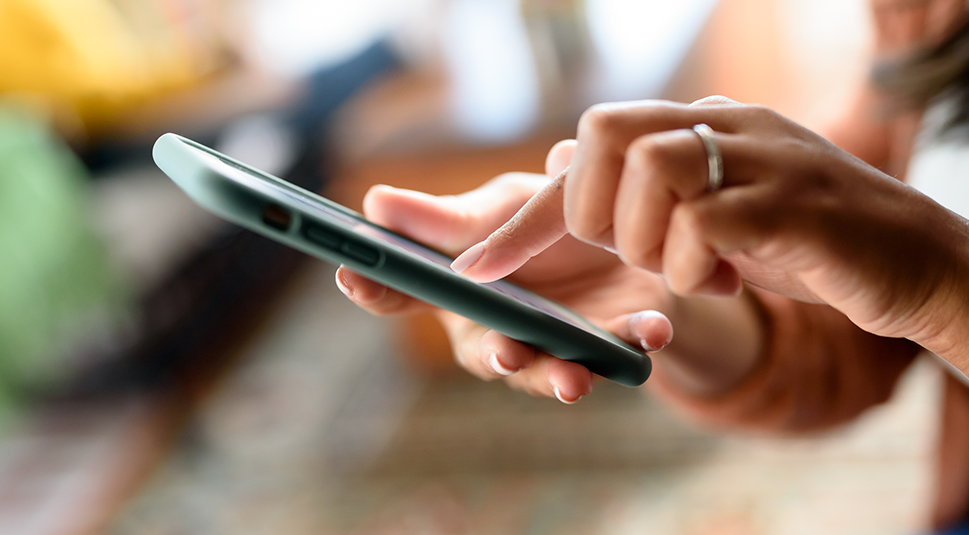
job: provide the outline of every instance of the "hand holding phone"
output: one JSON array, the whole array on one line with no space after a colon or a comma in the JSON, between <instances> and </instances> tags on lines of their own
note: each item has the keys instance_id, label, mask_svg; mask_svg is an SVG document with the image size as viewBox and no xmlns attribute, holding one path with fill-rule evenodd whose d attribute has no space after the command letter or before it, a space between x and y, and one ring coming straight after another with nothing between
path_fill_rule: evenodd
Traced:
<instances>
[{"instance_id":1,"label":"hand holding phone","mask_svg":"<svg viewBox=\"0 0 969 535\"><path fill-rule=\"evenodd\" d=\"M595 372L626 385L640 385L648 375L651 363L645 355L561 305L504 281L486 284L475 283L449 270L451 258L365 220L356 213L178 136L167 134L156 143L154 154L158 165L199 204L229 220L323 259L348 265L355 271L396 291L453 311L522 343L574 363L578 363ZM586 249L578 252L586 256L599 253L618 270L619 262L603 251ZM545 275L547 281L556 277Z\"/></svg>"},{"instance_id":2,"label":"hand holding phone","mask_svg":"<svg viewBox=\"0 0 969 535\"><path fill-rule=\"evenodd\" d=\"M654 275L624 266L610 253L568 238L532 260L510 277L515 283L567 305L634 346L660 349L670 341L672 327L666 317L655 311L642 312L644 308L669 308L671 298L662 281ZM341 268L336 276L352 301L375 314L390 314L433 311L448 332L456 361L472 374L485 380L502 379L512 387L542 396L556 397L570 403L592 391L592 375L583 367L558 359L445 310L435 308L363 277L347 268ZM373 187L364 200L364 212L369 219L451 254L457 253L486 236L512 216L549 179L543 175L513 173L502 176L472 191L455 196L437 197L417 192L382 186Z\"/></svg>"}]
</instances>

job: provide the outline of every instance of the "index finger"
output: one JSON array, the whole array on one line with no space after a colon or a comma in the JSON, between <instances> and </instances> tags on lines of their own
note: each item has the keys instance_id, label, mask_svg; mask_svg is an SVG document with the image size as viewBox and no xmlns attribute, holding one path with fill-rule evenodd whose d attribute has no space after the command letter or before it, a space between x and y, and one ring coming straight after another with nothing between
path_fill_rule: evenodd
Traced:
<instances>
[{"instance_id":1,"label":"index finger","mask_svg":"<svg viewBox=\"0 0 969 535\"><path fill-rule=\"evenodd\" d=\"M564 184L569 168L567 167L528 201L513 217L483 241L471 247L457 257L451 265L452 269L477 282L490 282L509 275L567 234L563 211Z\"/></svg>"}]
</instances>

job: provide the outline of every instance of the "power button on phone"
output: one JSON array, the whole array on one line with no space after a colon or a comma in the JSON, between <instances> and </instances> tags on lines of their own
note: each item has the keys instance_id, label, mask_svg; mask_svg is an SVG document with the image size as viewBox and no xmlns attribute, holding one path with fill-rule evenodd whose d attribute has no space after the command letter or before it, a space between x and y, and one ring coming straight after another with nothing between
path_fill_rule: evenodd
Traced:
<instances>
[{"instance_id":1,"label":"power button on phone","mask_svg":"<svg viewBox=\"0 0 969 535\"><path fill-rule=\"evenodd\" d=\"M369 266L374 266L380 261L380 252L369 246L353 241L347 241L342 244L341 249L344 254L351 258L361 262Z\"/></svg>"}]
</instances>

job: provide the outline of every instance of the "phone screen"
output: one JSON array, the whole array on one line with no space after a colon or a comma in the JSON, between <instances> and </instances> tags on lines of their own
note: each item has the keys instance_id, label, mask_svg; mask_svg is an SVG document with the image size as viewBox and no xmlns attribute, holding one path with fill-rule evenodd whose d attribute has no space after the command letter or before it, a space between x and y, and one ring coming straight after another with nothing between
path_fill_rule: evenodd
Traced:
<instances>
[{"instance_id":1,"label":"phone screen","mask_svg":"<svg viewBox=\"0 0 969 535\"><path fill-rule=\"evenodd\" d=\"M365 219L362 215L347 208L319 197L280 179L264 174L225 158L203 146L192 143L195 147L201 149L217 167L223 167L223 175L258 190L270 189L283 195L301 205L314 217L321 221L343 224L339 226L379 241L389 247L408 253L412 256L447 270L447 274L457 276L449 267L453 259L439 252L392 232ZM500 280L488 283L478 283L526 305L607 340L599 330L582 317L566 308L529 291Z\"/></svg>"}]
</instances>

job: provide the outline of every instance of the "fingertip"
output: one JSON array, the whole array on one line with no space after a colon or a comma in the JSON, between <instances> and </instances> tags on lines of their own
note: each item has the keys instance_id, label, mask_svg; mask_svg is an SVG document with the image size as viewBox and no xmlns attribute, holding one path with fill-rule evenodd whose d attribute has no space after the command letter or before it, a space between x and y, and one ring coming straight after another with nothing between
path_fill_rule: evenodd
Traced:
<instances>
[{"instance_id":1,"label":"fingertip","mask_svg":"<svg viewBox=\"0 0 969 535\"><path fill-rule=\"evenodd\" d=\"M450 268L457 273L463 274L477 263L484 253L486 245L485 242L479 242L466 250L462 253L450 264Z\"/></svg>"},{"instance_id":2,"label":"fingertip","mask_svg":"<svg viewBox=\"0 0 969 535\"><path fill-rule=\"evenodd\" d=\"M571 159L577 145L577 141L573 139L568 139L557 142L549 151L546 159L545 166L546 174L550 177L556 176L569 166Z\"/></svg>"},{"instance_id":3,"label":"fingertip","mask_svg":"<svg viewBox=\"0 0 969 535\"><path fill-rule=\"evenodd\" d=\"M488 361L487 363L492 370L496 373L503 376L508 376L512 375L518 371L517 369L506 368L499 358L499 355L497 351L493 351L488 354Z\"/></svg>"},{"instance_id":4,"label":"fingertip","mask_svg":"<svg viewBox=\"0 0 969 535\"><path fill-rule=\"evenodd\" d=\"M636 313L630 316L629 321L630 331L638 340L641 347L648 352L655 352L664 348L672 341L674 333L672 323L664 314L654 310L649 310Z\"/></svg>"},{"instance_id":5,"label":"fingertip","mask_svg":"<svg viewBox=\"0 0 969 535\"><path fill-rule=\"evenodd\" d=\"M695 214L681 206L673 211L662 258L662 270L669 288L676 295L687 296L717 287L727 281L717 278L725 275L717 272L722 268L722 259L702 240ZM716 278L714 287L708 284Z\"/></svg>"},{"instance_id":6,"label":"fingertip","mask_svg":"<svg viewBox=\"0 0 969 535\"><path fill-rule=\"evenodd\" d=\"M547 368L546 377L550 388L557 399L565 404L573 404L592 392L593 384L592 373L580 364L559 359L552 359Z\"/></svg>"},{"instance_id":7,"label":"fingertip","mask_svg":"<svg viewBox=\"0 0 969 535\"><path fill-rule=\"evenodd\" d=\"M495 331L487 331L481 338L479 345L479 353L485 366L497 374L503 376L509 376L527 368L533 363L535 356L535 351L533 347L518 341L509 338Z\"/></svg>"},{"instance_id":8,"label":"fingertip","mask_svg":"<svg viewBox=\"0 0 969 535\"><path fill-rule=\"evenodd\" d=\"M477 266L477 265L461 273L465 277L475 282L485 284L499 280L511 272L498 271L491 267Z\"/></svg>"},{"instance_id":9,"label":"fingertip","mask_svg":"<svg viewBox=\"0 0 969 535\"><path fill-rule=\"evenodd\" d=\"M577 403L581 398L581 396L575 399L570 400L563 394L558 386L553 386L553 392L556 398L561 402L569 405Z\"/></svg>"},{"instance_id":10,"label":"fingertip","mask_svg":"<svg viewBox=\"0 0 969 535\"><path fill-rule=\"evenodd\" d=\"M362 304L371 304L379 300L385 296L388 291L387 287L371 280L343 266L337 270L336 277L337 285L346 296L355 302Z\"/></svg>"},{"instance_id":11,"label":"fingertip","mask_svg":"<svg viewBox=\"0 0 969 535\"><path fill-rule=\"evenodd\" d=\"M479 283L486 283L498 280L512 273L520 267L528 260L527 256L523 259L520 251L503 249L500 244L491 243L487 240L471 247L456 258L450 265L451 269L469 279Z\"/></svg>"},{"instance_id":12,"label":"fingertip","mask_svg":"<svg viewBox=\"0 0 969 535\"><path fill-rule=\"evenodd\" d=\"M341 266L335 271L335 281L337 286L346 297L353 299L354 293L354 289L352 285L346 281L346 274L350 271Z\"/></svg>"},{"instance_id":13,"label":"fingertip","mask_svg":"<svg viewBox=\"0 0 969 535\"><path fill-rule=\"evenodd\" d=\"M387 195L391 195L397 190L391 186L383 184L380 184L370 187L364 197L362 204L364 214L369 218L376 214L379 214Z\"/></svg>"}]
</instances>

